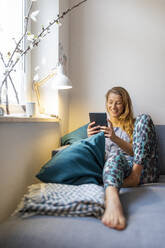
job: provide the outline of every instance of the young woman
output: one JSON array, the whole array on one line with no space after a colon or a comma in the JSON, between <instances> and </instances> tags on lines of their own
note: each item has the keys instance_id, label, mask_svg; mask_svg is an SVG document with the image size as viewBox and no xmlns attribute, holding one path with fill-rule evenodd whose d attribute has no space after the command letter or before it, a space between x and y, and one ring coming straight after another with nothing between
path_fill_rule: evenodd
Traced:
<instances>
[{"instance_id":1,"label":"young woman","mask_svg":"<svg viewBox=\"0 0 165 248\"><path fill-rule=\"evenodd\" d=\"M140 184L145 183L158 182L159 172L157 164L157 145L154 125L150 116L145 114L139 115L135 120L133 117L132 105L130 97L127 91L121 87L114 87L107 92L106 97L106 107L110 118L108 127L101 126L94 126L94 122L90 123L87 129L88 137L102 131L104 132L106 139L105 145L106 151L106 158L103 173L103 179L105 190L105 212L102 218L102 221L106 226L120 230L124 229L126 226L126 222L119 196L119 189L122 187L130 187L137 186Z\"/></svg>"}]
</instances>

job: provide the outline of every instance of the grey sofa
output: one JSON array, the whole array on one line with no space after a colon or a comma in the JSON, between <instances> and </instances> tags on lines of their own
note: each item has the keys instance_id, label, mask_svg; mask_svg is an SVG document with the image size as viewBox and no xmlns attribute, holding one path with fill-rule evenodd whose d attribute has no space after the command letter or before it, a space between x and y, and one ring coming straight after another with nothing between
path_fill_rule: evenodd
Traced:
<instances>
[{"instance_id":1,"label":"grey sofa","mask_svg":"<svg viewBox=\"0 0 165 248\"><path fill-rule=\"evenodd\" d=\"M156 130L158 138L159 156L159 164L161 173L159 182L154 184L148 184L132 188L125 188L121 189L121 199L127 219L127 226L125 230L121 231L110 229L102 224L100 220L92 217L63 217L41 216L35 216L24 219L16 217L9 218L9 219L0 225L0 248L37 248L41 247L52 248L114 248L165 248L164 238L165 216L164 218L165 206L165 125L157 125Z\"/></svg>"}]
</instances>

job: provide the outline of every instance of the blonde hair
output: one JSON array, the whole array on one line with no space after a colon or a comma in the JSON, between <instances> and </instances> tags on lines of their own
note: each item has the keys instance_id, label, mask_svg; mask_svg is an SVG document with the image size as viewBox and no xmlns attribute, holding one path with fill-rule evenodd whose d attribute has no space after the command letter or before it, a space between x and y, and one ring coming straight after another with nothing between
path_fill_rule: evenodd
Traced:
<instances>
[{"instance_id":1,"label":"blonde hair","mask_svg":"<svg viewBox=\"0 0 165 248\"><path fill-rule=\"evenodd\" d=\"M124 88L120 87L113 87L112 89L108 90L108 92L106 94L106 105L107 107L108 98L111 92L112 93L116 94L120 96L121 96L123 102L124 108L123 112L119 117L117 125L121 127L130 137L132 143L133 137L134 122L133 111L132 102L130 97L128 93Z\"/></svg>"}]
</instances>

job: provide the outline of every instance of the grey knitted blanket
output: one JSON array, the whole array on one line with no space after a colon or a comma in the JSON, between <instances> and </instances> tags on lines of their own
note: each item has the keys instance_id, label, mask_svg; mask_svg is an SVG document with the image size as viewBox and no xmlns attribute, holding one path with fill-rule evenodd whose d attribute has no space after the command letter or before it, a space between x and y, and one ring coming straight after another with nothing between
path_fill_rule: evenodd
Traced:
<instances>
[{"instance_id":1,"label":"grey knitted blanket","mask_svg":"<svg viewBox=\"0 0 165 248\"><path fill-rule=\"evenodd\" d=\"M24 217L35 215L42 215L63 216L93 216L100 219L103 214L104 210L104 191L103 187L93 184L85 184L77 186L61 184L45 183L41 183L39 184L35 184L28 187L28 192L23 197L20 203L15 211L12 215L18 215Z\"/></svg>"}]
</instances>

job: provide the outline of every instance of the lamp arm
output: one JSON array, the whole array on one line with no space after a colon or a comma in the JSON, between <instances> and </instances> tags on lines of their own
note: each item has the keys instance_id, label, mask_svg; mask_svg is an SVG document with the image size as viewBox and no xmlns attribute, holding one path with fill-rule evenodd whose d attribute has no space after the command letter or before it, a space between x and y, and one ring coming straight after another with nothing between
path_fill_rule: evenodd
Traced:
<instances>
[{"instance_id":1,"label":"lamp arm","mask_svg":"<svg viewBox=\"0 0 165 248\"><path fill-rule=\"evenodd\" d=\"M39 109L39 113L43 113L40 102L40 96L39 89L37 83L34 83L33 87L34 85L35 94L36 92L37 101Z\"/></svg>"},{"instance_id":2,"label":"lamp arm","mask_svg":"<svg viewBox=\"0 0 165 248\"><path fill-rule=\"evenodd\" d=\"M53 72L41 80L39 81L34 82L33 86L37 97L37 102L39 107L39 111L41 114L44 113L44 110L41 106L40 95L39 91L39 87L43 85L50 79L55 75L57 74L57 71L55 71Z\"/></svg>"}]
</instances>

